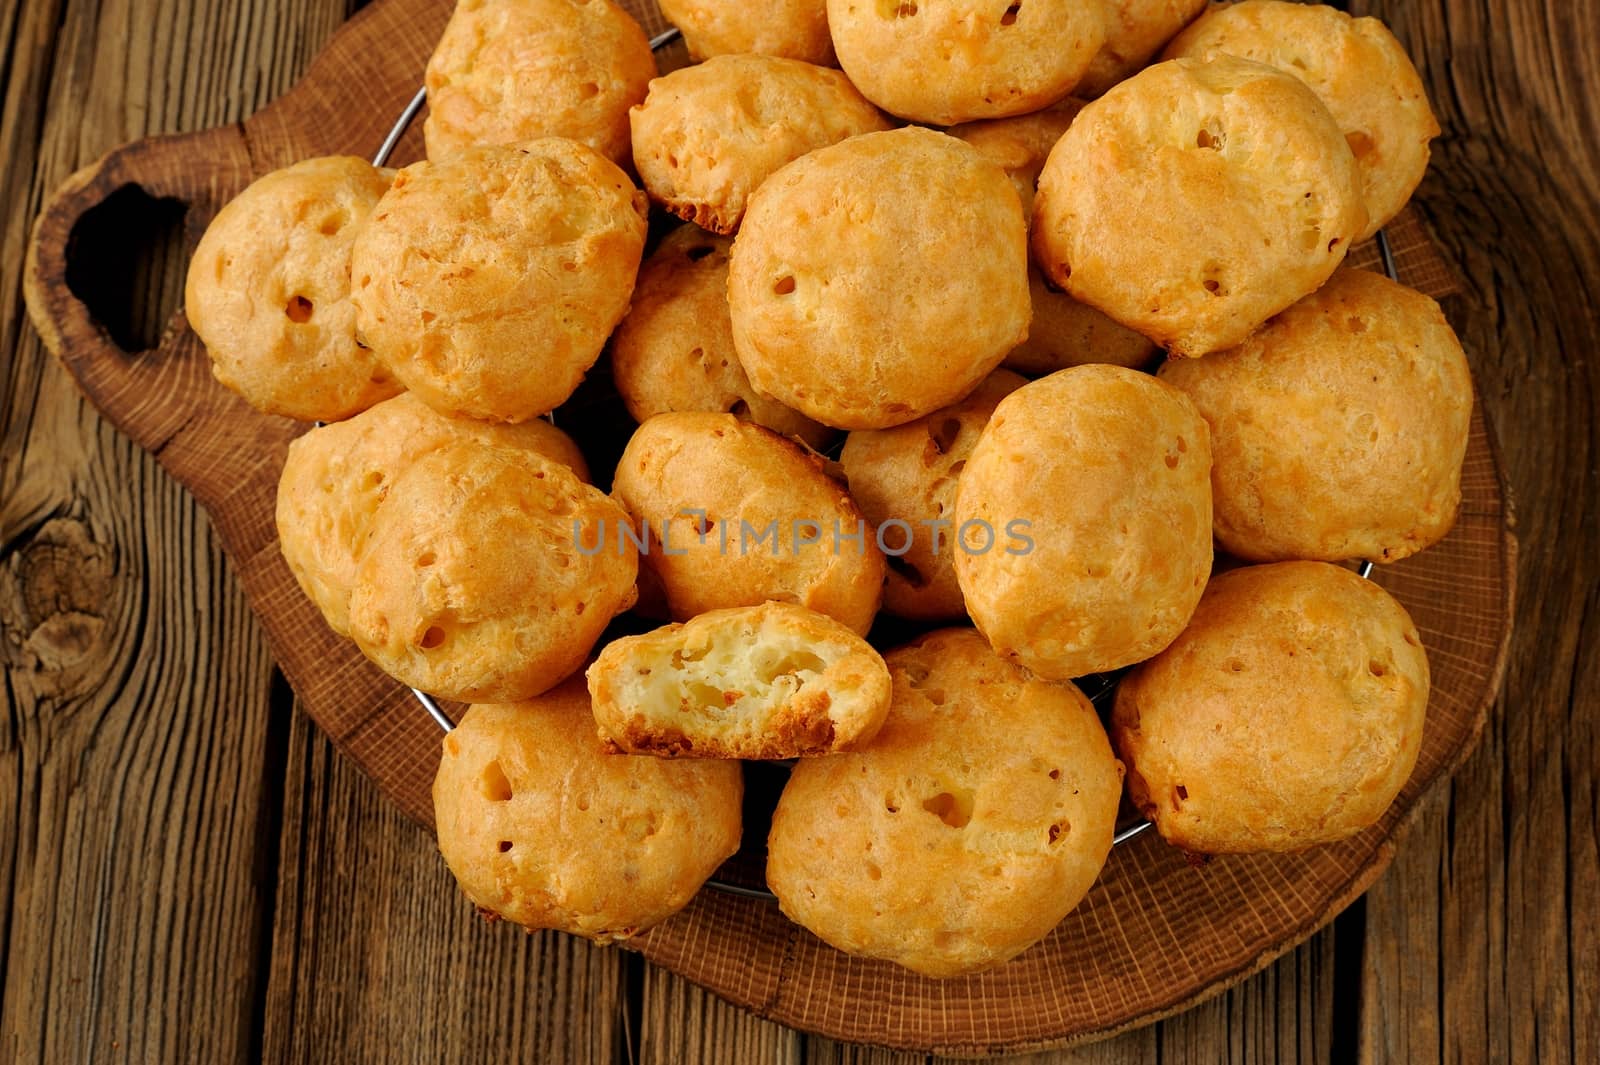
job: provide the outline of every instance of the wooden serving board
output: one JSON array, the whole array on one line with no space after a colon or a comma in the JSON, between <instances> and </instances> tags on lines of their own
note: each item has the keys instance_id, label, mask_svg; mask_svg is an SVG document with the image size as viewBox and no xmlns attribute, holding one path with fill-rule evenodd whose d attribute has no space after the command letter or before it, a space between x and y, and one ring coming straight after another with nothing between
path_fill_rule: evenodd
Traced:
<instances>
[{"instance_id":1,"label":"wooden serving board","mask_svg":"<svg viewBox=\"0 0 1600 1065\"><path fill-rule=\"evenodd\" d=\"M1293 855L1223 857L1196 869L1150 832L1116 850L1092 893L1044 942L994 972L946 982L928 981L890 965L846 957L787 921L772 902L704 891L682 914L632 943L649 958L765 1017L835 1038L945 1053L976 1054L1044 1047L1104 1036L1174 1013L1257 970L1304 939L1358 896L1388 864L1401 831L1422 793L1452 772L1472 749L1502 675L1511 615L1515 548L1495 444L1480 408L1474 415L1457 528L1437 547L1376 574L1414 616L1429 650L1434 686L1420 760L1412 778L1382 822L1351 840ZM155 350L125 352L94 317L82 297L130 284L84 253L87 235L137 228L151 198L182 211L186 254L222 204L257 176L304 157L331 154L372 155L419 84L424 63L450 12L451 0L378 0L343 27L293 90L242 124L131 143L75 175L47 203L36 224L25 277L29 310L44 340L106 416L194 493L210 514L286 675L321 728L413 818L431 822L429 790L439 751L439 732L411 695L329 631L297 587L278 550L273 521L274 489L287 445L306 426L256 413L214 381L202 346L177 311ZM1438 298L1454 292L1453 277L1409 212L1388 230L1403 281ZM666 28L651 0L627 2L651 34ZM416 125L393 157L399 165L421 156ZM1370 244L1352 252L1352 262L1376 267L1378 254Z\"/></svg>"}]
</instances>

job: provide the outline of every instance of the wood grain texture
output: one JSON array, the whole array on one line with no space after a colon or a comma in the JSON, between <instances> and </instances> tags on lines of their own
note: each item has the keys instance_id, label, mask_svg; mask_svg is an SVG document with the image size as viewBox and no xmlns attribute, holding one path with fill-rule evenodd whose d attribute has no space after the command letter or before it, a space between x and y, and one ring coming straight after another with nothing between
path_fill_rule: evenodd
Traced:
<instances>
[{"instance_id":1,"label":"wood grain texture","mask_svg":"<svg viewBox=\"0 0 1600 1065\"><path fill-rule=\"evenodd\" d=\"M610 1062L623 1059L623 958L562 937L484 929L456 891L425 833L401 816L301 718L291 718L286 686L270 684L271 660L204 512L150 457L102 421L24 323L20 276L28 223L48 190L111 147L143 133L202 128L246 116L287 89L349 12L345 0L178 4L119 2L15 4L0 13L7 49L0 185L5 223L0 289L4 393L0 401L0 790L0 944L0 1061L391 1061L403 1051L437 1062L515 1050L529 1060ZM153 347L174 309L185 263L179 242L166 242L139 263L119 329Z\"/></svg>"},{"instance_id":2,"label":"wood grain texture","mask_svg":"<svg viewBox=\"0 0 1600 1065\"><path fill-rule=\"evenodd\" d=\"M238 1060L251 1044L256 966L264 925L259 876L270 779L260 771L268 724L270 660L209 524L195 502L89 408L22 319L20 272L28 223L47 191L107 147L154 130L212 125L277 95L316 46L315 30L345 17L328 3L228 4L197 12L190 4L51 2L9 4L0 17L8 48L0 145L4 238L0 274L0 344L5 392L0 398L0 769L0 873L7 888L0 914L5 951L0 1060ZM172 260L136 275L131 330L147 331L182 264ZM202 48L190 37L208 18L214 30ZM231 31L248 16L255 22L249 38ZM231 100L213 75L230 76ZM174 65L191 77L168 78Z\"/></svg>"},{"instance_id":3,"label":"wood grain texture","mask_svg":"<svg viewBox=\"0 0 1600 1065\"><path fill-rule=\"evenodd\" d=\"M382 810L374 789L312 733L296 741L269 708L263 653L206 524L190 500L81 402L22 322L16 278L27 222L54 183L116 142L152 129L196 129L247 114L286 85L345 12L330 0L160 6L132 2L22 4L0 7L7 52L0 188L6 207L0 312L5 393L0 408L0 652L7 683L0 735L0 785L18 801L0 806L0 878L7 959L0 999L0 1059L229 1060L270 1045L262 1016L310 1024L328 1046L376 1050L397 1016L368 985L372 958L393 957L398 942L436 973L464 942L448 884L420 883L400 907L417 919L350 919L351 869L397 876L420 834ZM1486 406L1498 421L1518 503L1524 588L1506 698L1495 708L1482 746L1449 787L1426 800L1389 873L1332 929L1206 1006L1106 1042L1020 1061L1332 1060L1343 1033L1358 1032L1365 1060L1598 1060L1597 866L1594 714L1600 690L1595 633L1596 437L1592 362L1600 284L1594 174L1600 13L1592 3L1434 3L1373 4L1417 50L1447 131L1419 202L1468 288L1451 311L1471 350ZM588 1044L631 1058L695 1061L726 1046L750 1051L742 1060L800 1060L905 1062L928 1059L789 1034L628 957L635 1011L630 1041L595 1033ZM384 1060L476 1057L480 1027L451 1019L457 988L405 984L415 1015L438 1019L428 1039L387 1045ZM209 788L182 777L203 765L206 780L257 791L267 824L252 844L200 827ZM542 999L514 1044L526 1055L552 1052L596 1022L571 996ZM135 311L146 334L158 333L181 262L147 270ZM72 720L133 722L158 711L193 720L157 747L147 731L75 733ZM526 956L498 929L488 967L518 963L557 975L587 966ZM127 885L76 877L87 849L110 855ZM156 845L204 856L204 868L153 875ZM490 987L486 1016L514 1017L520 992L511 979ZM269 1040L276 1061L315 1053L306 1038L279 1030ZM212 985L217 971L238 974L259 1002L228 1013L242 999ZM167 937L136 938L153 897L167 914ZM77 968L65 930L91 925L89 962ZM48 791L63 779L80 812L70 826ZM238 732L260 737L256 765L228 747ZM42 1021L29 987L43 980L53 1019ZM69 515L91 535L46 522ZM43 926L62 942L42 953ZM186 808L163 819L150 803Z\"/></svg>"},{"instance_id":4,"label":"wood grain texture","mask_svg":"<svg viewBox=\"0 0 1600 1065\"><path fill-rule=\"evenodd\" d=\"M1520 542L1519 600L1507 681L1477 752L1426 810L1395 868L1368 898L1361 1045L1369 1060L1586 1062L1600 1059L1600 848L1595 719L1600 710L1600 493L1595 479L1600 443L1594 352L1600 341L1600 196L1591 177L1600 163L1600 4L1423 0L1351 4L1385 18L1418 57L1444 132L1416 202L1465 286L1456 321L1473 361L1483 403L1507 433L1505 452Z\"/></svg>"},{"instance_id":5,"label":"wood grain texture","mask_svg":"<svg viewBox=\"0 0 1600 1065\"><path fill-rule=\"evenodd\" d=\"M642 1065L737 1065L747 1062L769 1062L775 1065L799 1065L810 1058L805 1053L805 1037L791 1029L760 1019L657 966L645 967L642 986L642 1017L637 1061Z\"/></svg>"},{"instance_id":6,"label":"wood grain texture","mask_svg":"<svg viewBox=\"0 0 1600 1065\"><path fill-rule=\"evenodd\" d=\"M461 897L428 832L408 819L351 764L339 758L303 713L296 712L290 732L267 989L262 1018L263 1061L279 1063L429 1061L615 1062L625 1056L626 955L553 932L531 935L506 924L488 925Z\"/></svg>"}]
</instances>

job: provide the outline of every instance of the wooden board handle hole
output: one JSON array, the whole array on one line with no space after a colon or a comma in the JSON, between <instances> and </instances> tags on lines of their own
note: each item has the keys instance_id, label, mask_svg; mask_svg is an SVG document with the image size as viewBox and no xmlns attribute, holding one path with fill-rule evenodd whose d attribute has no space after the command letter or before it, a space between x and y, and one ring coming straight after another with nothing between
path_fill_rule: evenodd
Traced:
<instances>
[{"instance_id":1,"label":"wooden board handle hole","mask_svg":"<svg viewBox=\"0 0 1600 1065\"><path fill-rule=\"evenodd\" d=\"M65 281L70 292L86 307L91 318L125 354L133 354L157 349L182 299L184 270L171 268L172 262L186 262L185 222L190 206L177 198L151 196L141 185L129 182L87 210L74 222L65 249Z\"/></svg>"}]
</instances>

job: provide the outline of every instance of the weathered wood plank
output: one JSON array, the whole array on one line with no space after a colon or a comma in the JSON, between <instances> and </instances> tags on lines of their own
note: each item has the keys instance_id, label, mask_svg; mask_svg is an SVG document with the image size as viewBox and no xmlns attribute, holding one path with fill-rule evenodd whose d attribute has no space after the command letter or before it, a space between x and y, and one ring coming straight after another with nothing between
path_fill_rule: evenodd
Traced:
<instances>
[{"instance_id":1,"label":"weathered wood plank","mask_svg":"<svg viewBox=\"0 0 1600 1065\"><path fill-rule=\"evenodd\" d=\"M607 1063L623 1060L627 986L624 953L553 933L529 935L507 924L487 925L458 891L429 834L401 814L355 767L337 755L308 718L297 712L290 731L268 986L262 1020L263 1060L270 1062L514 1061Z\"/></svg>"},{"instance_id":2,"label":"weathered wood plank","mask_svg":"<svg viewBox=\"0 0 1600 1065\"><path fill-rule=\"evenodd\" d=\"M806 1065L925 1065L929 1060L929 1055L835 1041L821 1037L806 1037L803 1049L803 1059Z\"/></svg>"},{"instance_id":3,"label":"weathered wood plank","mask_svg":"<svg viewBox=\"0 0 1600 1065\"><path fill-rule=\"evenodd\" d=\"M1433 1062L1441 1060L1442 1035L1438 1005L1442 991L1438 959L1442 897L1440 877L1446 815L1451 800L1447 788L1439 790L1418 810L1415 821L1399 848L1395 862L1368 892L1365 900L1364 957L1361 975L1361 1058L1370 1062ZM1421 1003L1435 1003L1434 1007L1422 1011Z\"/></svg>"},{"instance_id":4,"label":"weathered wood plank","mask_svg":"<svg viewBox=\"0 0 1600 1065\"><path fill-rule=\"evenodd\" d=\"M228 2L203 11L191 3L50 1L8 4L0 16L6 48L0 139L3 254L0 264L0 694L0 851L0 922L5 952L0 999L0 1060L235 1060L247 1056L256 1004L256 956L266 917L258 876L270 817L265 768L270 660L200 508L150 458L103 425L23 322L19 277L29 224L45 192L115 143L155 130L208 125L247 114L283 89L346 12L343 0ZM133 335L152 336L172 305L182 264L168 259L135 276L123 326Z\"/></svg>"},{"instance_id":5,"label":"weathered wood plank","mask_svg":"<svg viewBox=\"0 0 1600 1065\"><path fill-rule=\"evenodd\" d=\"M637 1061L642 1065L741 1065L752 1062L795 1065L803 1061L803 1037L791 1029L761 1020L667 971L644 962L641 1005L642 1013Z\"/></svg>"},{"instance_id":6,"label":"weathered wood plank","mask_svg":"<svg viewBox=\"0 0 1600 1065\"><path fill-rule=\"evenodd\" d=\"M1600 1054L1600 954L1595 931L1600 898L1594 710L1600 701L1594 649L1600 642L1600 519L1595 471L1600 445L1594 352L1600 341L1600 202L1591 177L1600 161L1600 5L1591 0L1560 4L1432 0L1421 3L1368 2L1351 6L1383 16L1418 56L1444 131L1417 201L1466 286L1456 319L1474 365L1484 403L1498 426L1514 497L1520 546L1519 598L1505 694L1491 713L1482 744L1441 797L1423 811L1395 866L1368 897L1365 977L1360 1015L1364 1056L1370 1061L1594 1061Z\"/></svg>"},{"instance_id":7,"label":"weathered wood plank","mask_svg":"<svg viewBox=\"0 0 1600 1065\"><path fill-rule=\"evenodd\" d=\"M1329 927L1261 973L1205 1004L1161 1023L1155 1033L1159 1062L1201 1064L1220 1061L1260 1063L1288 1062L1325 1063L1332 1060L1335 932Z\"/></svg>"}]
</instances>

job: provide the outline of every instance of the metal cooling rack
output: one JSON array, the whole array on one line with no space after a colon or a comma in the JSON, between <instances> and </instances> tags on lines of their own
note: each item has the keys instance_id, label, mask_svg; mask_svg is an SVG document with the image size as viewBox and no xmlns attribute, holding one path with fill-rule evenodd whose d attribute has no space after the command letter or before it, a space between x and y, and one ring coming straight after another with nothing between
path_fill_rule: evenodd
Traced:
<instances>
[{"instance_id":1,"label":"metal cooling rack","mask_svg":"<svg viewBox=\"0 0 1600 1065\"><path fill-rule=\"evenodd\" d=\"M426 88L419 89L402 111L372 160L374 166L385 167L399 143L426 103ZM1082 678L1076 682L1103 718L1108 717L1121 671ZM1121 845L1144 833L1153 824L1126 810L1113 836L1113 846ZM764 888L753 888L713 878L704 886L730 895L776 901L776 897ZM432 696L416 688L410 688L416 700L446 734L454 729L455 724ZM1386 232L1380 229L1374 237L1385 274L1392 280L1399 280L1395 259ZM674 27L650 40L652 50L658 51L677 40L681 33ZM1368 560L1360 562L1357 572L1363 578L1370 578L1374 563ZM788 769L793 761L768 763Z\"/></svg>"}]
</instances>

